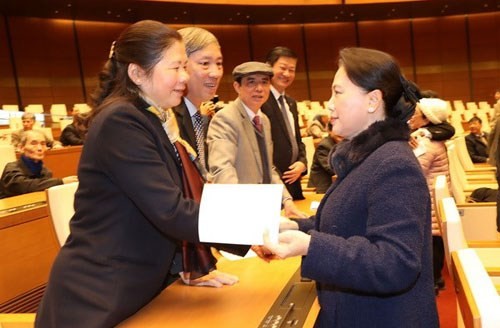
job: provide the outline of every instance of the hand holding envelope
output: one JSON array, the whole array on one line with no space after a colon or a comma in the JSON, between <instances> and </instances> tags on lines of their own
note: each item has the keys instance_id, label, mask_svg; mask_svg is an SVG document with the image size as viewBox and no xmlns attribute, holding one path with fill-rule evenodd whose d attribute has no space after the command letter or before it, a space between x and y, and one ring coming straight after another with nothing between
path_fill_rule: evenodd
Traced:
<instances>
[{"instance_id":1,"label":"hand holding envelope","mask_svg":"<svg viewBox=\"0 0 500 328\"><path fill-rule=\"evenodd\" d=\"M199 223L200 242L248 245L263 245L263 232L268 231L270 240L277 243L280 223L281 201L283 189L283 185L279 184L205 184L200 206Z\"/></svg>"},{"instance_id":2,"label":"hand holding envelope","mask_svg":"<svg viewBox=\"0 0 500 328\"><path fill-rule=\"evenodd\" d=\"M296 230L288 230L280 233L278 243L271 241L267 233L264 234L264 246L251 247L253 251L262 259L268 262L275 259L283 259L296 256L302 256L307 255L310 242L311 236L303 232Z\"/></svg>"}]
</instances>

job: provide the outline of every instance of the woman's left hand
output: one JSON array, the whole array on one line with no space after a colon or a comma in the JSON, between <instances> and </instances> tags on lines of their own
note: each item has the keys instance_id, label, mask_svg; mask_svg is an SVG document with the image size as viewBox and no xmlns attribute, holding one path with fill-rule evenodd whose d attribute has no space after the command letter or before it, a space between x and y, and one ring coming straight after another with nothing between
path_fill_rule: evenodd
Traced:
<instances>
[{"instance_id":1,"label":"woman's left hand","mask_svg":"<svg viewBox=\"0 0 500 328\"><path fill-rule=\"evenodd\" d=\"M233 285L239 281L238 277L233 275L216 270L213 270L208 274L197 279L191 280L187 279L183 272L179 273L182 280L186 285L195 286L201 286L221 288L224 285Z\"/></svg>"}]
</instances>

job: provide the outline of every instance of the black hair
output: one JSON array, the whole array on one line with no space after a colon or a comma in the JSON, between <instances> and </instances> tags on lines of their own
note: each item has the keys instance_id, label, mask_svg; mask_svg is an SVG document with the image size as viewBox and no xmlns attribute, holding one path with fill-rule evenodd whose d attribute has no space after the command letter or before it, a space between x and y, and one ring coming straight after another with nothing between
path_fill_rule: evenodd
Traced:
<instances>
[{"instance_id":1,"label":"black hair","mask_svg":"<svg viewBox=\"0 0 500 328\"><path fill-rule=\"evenodd\" d=\"M177 31L159 22L151 20L143 20L129 26L122 32L116 41L112 44L108 59L99 75L99 85L92 96L92 118L96 116L102 108L101 104L108 98L123 97L131 98L139 94L140 88L128 77L128 68L129 64L134 63L141 67L149 76L156 64L162 60L163 52L170 47L176 42L182 42L182 37Z\"/></svg>"},{"instance_id":2,"label":"black hair","mask_svg":"<svg viewBox=\"0 0 500 328\"><path fill-rule=\"evenodd\" d=\"M420 96L418 86L414 83L405 79L402 75L399 65L392 56L384 52L372 49L354 48L343 48L339 54L339 66L343 66L348 77L354 84L368 92L375 90L380 90L385 104L385 111L388 117L392 117L404 122L411 118L415 110L416 104Z\"/></svg>"},{"instance_id":3,"label":"black hair","mask_svg":"<svg viewBox=\"0 0 500 328\"><path fill-rule=\"evenodd\" d=\"M269 51L269 52L266 56L266 60L265 60L268 64L272 66L278 61L280 57L287 57L297 59L298 57L296 53L292 50L289 48L281 46L277 46Z\"/></svg>"},{"instance_id":4,"label":"black hair","mask_svg":"<svg viewBox=\"0 0 500 328\"><path fill-rule=\"evenodd\" d=\"M468 123L471 123L475 121L480 122L478 123L482 124L482 121L479 117L475 116L474 116L470 119L469 119Z\"/></svg>"}]
</instances>

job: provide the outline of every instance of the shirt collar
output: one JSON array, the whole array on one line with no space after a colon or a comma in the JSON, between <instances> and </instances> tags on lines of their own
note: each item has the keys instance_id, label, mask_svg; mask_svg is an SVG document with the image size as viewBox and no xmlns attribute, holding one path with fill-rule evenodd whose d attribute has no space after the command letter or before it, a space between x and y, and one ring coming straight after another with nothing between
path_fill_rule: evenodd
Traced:
<instances>
[{"instance_id":1,"label":"shirt collar","mask_svg":"<svg viewBox=\"0 0 500 328\"><path fill-rule=\"evenodd\" d=\"M187 108L190 115L190 117L192 117L198 112L198 108L186 97L184 97L184 100Z\"/></svg>"},{"instance_id":2,"label":"shirt collar","mask_svg":"<svg viewBox=\"0 0 500 328\"><path fill-rule=\"evenodd\" d=\"M285 93L281 94L272 84L271 86L271 91L276 100L278 101L278 98L281 96L285 97Z\"/></svg>"}]
</instances>

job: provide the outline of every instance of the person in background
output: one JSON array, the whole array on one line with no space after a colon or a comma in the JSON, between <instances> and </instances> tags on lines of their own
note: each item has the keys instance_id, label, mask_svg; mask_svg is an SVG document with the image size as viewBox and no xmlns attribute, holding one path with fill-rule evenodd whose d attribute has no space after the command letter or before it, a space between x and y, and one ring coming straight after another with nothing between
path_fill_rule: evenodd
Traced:
<instances>
[{"instance_id":1,"label":"person in background","mask_svg":"<svg viewBox=\"0 0 500 328\"><path fill-rule=\"evenodd\" d=\"M183 38L186 49L188 60L186 69L189 75L189 80L181 103L173 109L179 128L180 137L184 140L195 150L198 157L197 166L205 182L210 179L207 166L208 150L206 144L206 137L209 121L215 106L210 100L214 98L223 73L223 59L220 45L217 39L211 32L199 27L186 27L178 31ZM178 252L175 261L183 281L189 285L219 287L223 284L233 284L239 281L237 277L215 270L211 271L210 275L201 277L197 279L188 279L180 267L182 260L182 253ZM209 245L198 244L189 249L195 249L199 252L202 248L205 256L215 263L216 259L212 256ZM216 245L223 249L232 251L221 245ZM200 195L203 190L199 189Z\"/></svg>"},{"instance_id":2,"label":"person in background","mask_svg":"<svg viewBox=\"0 0 500 328\"><path fill-rule=\"evenodd\" d=\"M275 47L266 55L266 62L273 68L273 76L271 82L271 93L266 102L262 106L262 111L269 119L271 123L271 131L273 146L273 162L276 167L281 179L294 200L304 199L301 183L301 177L307 173L307 159L305 146L301 138L298 115L297 104L295 100L289 96L285 94L286 89L292 84L295 78L298 57L295 52L288 48L284 47Z\"/></svg>"},{"instance_id":3,"label":"person in background","mask_svg":"<svg viewBox=\"0 0 500 328\"><path fill-rule=\"evenodd\" d=\"M427 183L417 160L408 144L410 131L407 122L413 114L418 97L415 90L403 76L397 62L388 53L364 48L347 48L340 51L339 66L332 85L331 112L332 131L345 138L337 147L330 161L338 177L321 201L316 215L309 219L282 221L278 244L272 243L265 235L265 245L258 254L267 259L302 256L301 275L316 281L320 311L314 327L439 327L433 284L431 225L431 204Z\"/></svg>"},{"instance_id":4,"label":"person in background","mask_svg":"<svg viewBox=\"0 0 500 328\"><path fill-rule=\"evenodd\" d=\"M426 134L426 137L436 141L443 141L451 139L455 134L455 128L446 120L439 124L432 124L427 127L423 128ZM438 93L432 90L424 90L420 92L419 98L439 98Z\"/></svg>"},{"instance_id":5,"label":"person in background","mask_svg":"<svg viewBox=\"0 0 500 328\"><path fill-rule=\"evenodd\" d=\"M73 122L65 127L62 132L60 137L60 141L63 146L83 145L88 128L88 123L89 113L81 113L76 109L74 109L72 114L73 116Z\"/></svg>"},{"instance_id":6,"label":"person in background","mask_svg":"<svg viewBox=\"0 0 500 328\"><path fill-rule=\"evenodd\" d=\"M206 179L208 179L207 173L208 169L208 150L206 144L206 136L210 117L209 112L214 109L208 105L210 100L215 96L218 87L223 74L223 58L220 45L216 37L210 32L202 28L196 27L187 27L179 30L185 43L188 60L187 70L190 76L185 94L181 103L173 108L180 130L181 137L189 143L193 149L195 149L199 157L199 161ZM216 106L212 103L212 107Z\"/></svg>"},{"instance_id":7,"label":"person in background","mask_svg":"<svg viewBox=\"0 0 500 328\"><path fill-rule=\"evenodd\" d=\"M321 140L316 148L310 170L308 185L308 187L314 187L317 194L324 194L332 184L335 173L330 165L330 156L332 152L334 152L336 147L342 138L333 133L331 123L328 123L328 127L329 135Z\"/></svg>"},{"instance_id":8,"label":"person in background","mask_svg":"<svg viewBox=\"0 0 500 328\"><path fill-rule=\"evenodd\" d=\"M419 133L419 129L435 125L442 124L448 118L448 109L445 101L437 98L422 98L417 105L415 113L409 121L410 128L416 132L412 133L421 146L415 153L421 166L427 181L432 207L432 230L433 252L434 283L436 295L439 294L439 290L444 289L445 285L442 273L445 257L444 245L436 215L436 205L434 199L434 190L435 180L438 175L445 175L449 184L450 179L449 174L449 166L446 146L444 141L440 141L432 140Z\"/></svg>"},{"instance_id":9,"label":"person in background","mask_svg":"<svg viewBox=\"0 0 500 328\"><path fill-rule=\"evenodd\" d=\"M474 116L468 121L470 133L465 137L468 152L470 156L473 163L486 163L488 159L488 142L489 134L482 131L482 120L478 117Z\"/></svg>"},{"instance_id":10,"label":"person in background","mask_svg":"<svg viewBox=\"0 0 500 328\"><path fill-rule=\"evenodd\" d=\"M328 128L329 120L329 111L327 110L322 110L321 112L316 115L315 115L308 128L307 131L308 136L312 136L314 138L323 138L325 134L329 132Z\"/></svg>"},{"instance_id":11,"label":"person in background","mask_svg":"<svg viewBox=\"0 0 500 328\"><path fill-rule=\"evenodd\" d=\"M108 59L99 76L99 86L94 93L90 123L78 170L80 181L75 197L75 213L70 222L70 235L55 259L46 289L35 320L35 327L114 327L146 305L169 284L178 278L178 273L171 270L175 253L182 241L199 242L198 223L199 203L194 194L200 189L191 188L195 182L203 183L191 160L191 155L180 139L174 114L169 109L181 102L188 80L186 51L180 33L160 22L147 20L129 25L112 44Z\"/></svg>"},{"instance_id":12,"label":"person in background","mask_svg":"<svg viewBox=\"0 0 500 328\"><path fill-rule=\"evenodd\" d=\"M28 130L23 133L19 146L22 154L17 161L6 164L1 179L0 198L8 197L38 191L42 191L50 187L67 183L78 181L77 176L70 176L63 178L53 178L52 173L48 168L43 165L43 160L47 150L46 137L42 131L36 130Z\"/></svg>"},{"instance_id":13,"label":"person in background","mask_svg":"<svg viewBox=\"0 0 500 328\"><path fill-rule=\"evenodd\" d=\"M232 73L234 81L233 86L238 95L237 99L216 113L210 122L207 138L209 153L209 167L214 183L229 184L283 184L272 162L273 154L271 135L271 125L266 115L262 113L261 107L269 96L271 80L273 71L270 65L260 62L246 62L235 67ZM283 188L282 204L287 216L306 216L297 209L287 189Z\"/></svg>"},{"instance_id":14,"label":"person in background","mask_svg":"<svg viewBox=\"0 0 500 328\"><path fill-rule=\"evenodd\" d=\"M23 128L16 131L12 132L11 139L11 143L16 149L16 151L20 151L21 140L25 132L28 131L33 130L36 121L34 113L25 113L21 116ZM56 145L52 144L54 143L52 139L44 133L42 132L44 134L46 141L46 147L51 148Z\"/></svg>"},{"instance_id":15,"label":"person in background","mask_svg":"<svg viewBox=\"0 0 500 328\"><path fill-rule=\"evenodd\" d=\"M491 129L494 129L498 120L498 118L500 115L500 89L497 89L494 94L493 113L492 117L490 119L490 125Z\"/></svg>"}]
</instances>

